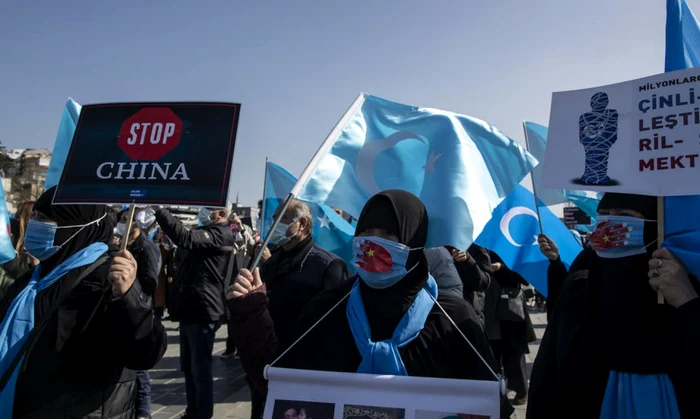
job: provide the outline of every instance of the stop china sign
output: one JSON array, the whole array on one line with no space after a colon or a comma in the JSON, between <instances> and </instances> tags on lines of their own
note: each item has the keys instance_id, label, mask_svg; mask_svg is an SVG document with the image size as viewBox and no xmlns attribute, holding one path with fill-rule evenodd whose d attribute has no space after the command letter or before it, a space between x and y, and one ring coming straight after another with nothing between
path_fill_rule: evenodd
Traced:
<instances>
[{"instance_id":1,"label":"stop china sign","mask_svg":"<svg viewBox=\"0 0 700 419\"><path fill-rule=\"evenodd\" d=\"M179 145L182 132L182 121L170 108L158 107L143 108L122 123L117 145L133 160L159 160Z\"/></svg>"},{"instance_id":2,"label":"stop china sign","mask_svg":"<svg viewBox=\"0 0 700 419\"><path fill-rule=\"evenodd\" d=\"M223 207L227 205L238 121L241 105L236 103L190 102L150 102L146 103L115 103L88 105L83 106L54 197L54 204L79 204L84 203L107 204L181 205L209 207Z\"/></svg>"}]
</instances>

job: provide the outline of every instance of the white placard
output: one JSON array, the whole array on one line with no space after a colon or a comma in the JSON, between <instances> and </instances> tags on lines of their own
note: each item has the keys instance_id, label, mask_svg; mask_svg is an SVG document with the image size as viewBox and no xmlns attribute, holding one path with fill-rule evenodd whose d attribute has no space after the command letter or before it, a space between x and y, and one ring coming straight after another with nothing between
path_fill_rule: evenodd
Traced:
<instances>
[{"instance_id":1,"label":"white placard","mask_svg":"<svg viewBox=\"0 0 700 419\"><path fill-rule=\"evenodd\" d=\"M611 85L582 90L553 93L544 167L543 183L545 187L631 193L660 196L689 195L700 194L700 123L700 69L689 69Z\"/></svg>"},{"instance_id":2,"label":"white placard","mask_svg":"<svg viewBox=\"0 0 700 419\"><path fill-rule=\"evenodd\" d=\"M269 367L267 373L269 390L264 415L264 419L431 419L498 419L500 406L499 382L395 376L382 376L354 373L344 373L275 368Z\"/></svg>"}]
</instances>

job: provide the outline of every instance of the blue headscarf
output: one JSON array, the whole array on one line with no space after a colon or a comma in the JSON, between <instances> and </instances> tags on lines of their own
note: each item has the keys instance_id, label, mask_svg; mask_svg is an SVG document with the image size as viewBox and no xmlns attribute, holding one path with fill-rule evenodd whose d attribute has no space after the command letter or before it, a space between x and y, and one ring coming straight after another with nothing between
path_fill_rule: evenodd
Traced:
<instances>
[{"instance_id":1,"label":"blue headscarf","mask_svg":"<svg viewBox=\"0 0 700 419\"><path fill-rule=\"evenodd\" d=\"M4 374L24 344L35 323L34 313L35 309L34 304L36 296L39 292L48 288L72 270L93 263L109 249L105 243L95 243L76 253L60 264L47 275L41 278L41 263L35 270L30 282L13 300L0 326L0 377ZM11 417L12 409L14 402L14 390L22 363L20 361L6 386L0 393L0 410Z\"/></svg>"}]
</instances>

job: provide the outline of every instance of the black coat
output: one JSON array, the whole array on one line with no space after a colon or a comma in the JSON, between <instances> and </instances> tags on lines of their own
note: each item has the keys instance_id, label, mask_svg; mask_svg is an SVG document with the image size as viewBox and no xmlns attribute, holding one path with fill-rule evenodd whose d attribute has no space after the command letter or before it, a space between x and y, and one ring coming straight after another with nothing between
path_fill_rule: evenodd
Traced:
<instances>
[{"instance_id":1,"label":"black coat","mask_svg":"<svg viewBox=\"0 0 700 419\"><path fill-rule=\"evenodd\" d=\"M473 243L467 251L469 256L467 260L463 262L456 262L455 265L464 285L463 291L464 299L472 305L479 316L483 316L485 304L486 292L491 281L492 269L489 251Z\"/></svg>"},{"instance_id":2,"label":"black coat","mask_svg":"<svg viewBox=\"0 0 700 419\"><path fill-rule=\"evenodd\" d=\"M629 289L633 302L640 299L638 291L648 291L646 297L654 301L653 313L635 312L635 307L627 301L613 301L612 306L634 320L618 325L612 330L626 343L638 339L654 342L655 347L631 344L636 350L626 351L621 359L613 355L620 344L611 341L611 336L604 334L610 319L603 317L605 293L600 291L603 284L596 267L596 254L584 250L585 254L572 265L571 273L562 284L553 312L534 363L531 377L527 417L534 419L565 418L580 419L599 417L610 369L626 371L608 364L625 364L629 372L648 373L660 373L659 368L668 374L673 385L682 418L699 418L700 414L696 399L700 389L700 362L696 359L700 349L700 329L696 326L700 315L700 298L695 299L676 309L655 304L656 296L651 288L645 289L646 277L635 277L632 281L641 280L639 290ZM664 336L658 335L651 330L661 330L652 324L654 319L660 319ZM700 293L700 282L691 277L691 283ZM645 362L645 358L655 362Z\"/></svg>"},{"instance_id":3,"label":"black coat","mask_svg":"<svg viewBox=\"0 0 700 419\"><path fill-rule=\"evenodd\" d=\"M154 317L150 298L145 297L138 280L122 298L113 301L107 277L109 260L89 274L72 291L51 320L33 348L25 358L16 387L14 418L96 418L125 419L134 417L134 407L136 393L135 370L147 370L154 367L162 357L167 347L167 338L162 324ZM74 270L37 295L35 302L35 319L40 319L87 266ZM4 317L13 299L30 280L31 272L14 283L0 304L0 318Z\"/></svg>"},{"instance_id":4,"label":"black coat","mask_svg":"<svg viewBox=\"0 0 700 419\"><path fill-rule=\"evenodd\" d=\"M409 376L493 381L494 377L454 326L438 307L434 306L417 338L404 347L400 348L400 354ZM356 372L362 360L353 337L346 315L347 303L346 299L338 306L288 353L280 361L278 366L290 368L351 373ZM288 346L288 342L278 342L267 307L267 299L262 288L244 298L229 300L229 306L233 315L234 326L231 330L245 370L258 389L265 390L267 384L262 371L279 353L280 348ZM438 301L478 351L494 370L498 369L479 318L471 306L462 299L448 294L439 294ZM296 325L296 335L307 330L349 292L355 279L345 284L322 293L307 306ZM501 417L508 418L513 410L504 398L501 408Z\"/></svg>"},{"instance_id":5,"label":"black coat","mask_svg":"<svg viewBox=\"0 0 700 419\"><path fill-rule=\"evenodd\" d=\"M162 256L159 248L157 244L149 240L144 234L140 234L138 238L129 246L129 250L132 254L137 263L137 279L140 283L143 292L153 299L158 284L158 280L162 263Z\"/></svg>"},{"instance_id":6,"label":"black coat","mask_svg":"<svg viewBox=\"0 0 700 419\"><path fill-rule=\"evenodd\" d=\"M234 236L227 223L212 224L204 227L188 230L181 223L166 210L160 210L155 213L157 221L161 228L177 247L189 250L173 281L169 312L175 320L188 323L213 323L225 320L224 294L225 281L228 265L232 255L231 249L234 243Z\"/></svg>"},{"instance_id":7,"label":"black coat","mask_svg":"<svg viewBox=\"0 0 700 419\"><path fill-rule=\"evenodd\" d=\"M269 258L263 266L261 272L263 282L267 285L268 295L270 299L269 310L275 325L275 332L281 337L286 336L292 329L295 322L306 305L323 290L332 288L346 281L348 276L347 267L344 261L332 253L325 250L316 245L310 236L292 249L287 251L281 249Z\"/></svg>"}]
</instances>

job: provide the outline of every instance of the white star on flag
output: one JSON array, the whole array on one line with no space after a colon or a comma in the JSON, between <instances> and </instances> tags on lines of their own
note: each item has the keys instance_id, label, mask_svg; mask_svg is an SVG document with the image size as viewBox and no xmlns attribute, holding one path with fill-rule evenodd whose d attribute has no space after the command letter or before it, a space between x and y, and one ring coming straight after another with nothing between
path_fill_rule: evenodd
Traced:
<instances>
[{"instance_id":1,"label":"white star on flag","mask_svg":"<svg viewBox=\"0 0 700 419\"><path fill-rule=\"evenodd\" d=\"M320 227L321 228L328 228L330 231L330 224L331 222L327 215L323 214L325 215L322 217L317 217L317 218L321 224Z\"/></svg>"}]
</instances>

